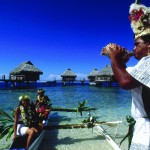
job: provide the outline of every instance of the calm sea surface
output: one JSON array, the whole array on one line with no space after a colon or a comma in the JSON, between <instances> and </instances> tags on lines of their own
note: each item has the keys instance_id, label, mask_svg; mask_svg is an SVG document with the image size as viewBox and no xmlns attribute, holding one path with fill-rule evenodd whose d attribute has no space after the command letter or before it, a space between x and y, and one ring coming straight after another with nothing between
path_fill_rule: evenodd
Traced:
<instances>
[{"instance_id":1,"label":"calm sea surface","mask_svg":"<svg viewBox=\"0 0 150 150\"><path fill-rule=\"evenodd\" d=\"M72 108L76 108L78 105L78 101L82 102L83 100L87 100L87 106L96 108L97 110L91 111L91 115L96 117L98 121L123 121L118 127L111 127L104 125L103 126L110 135L115 138L116 143L120 144L119 143L127 132L127 124L125 120L126 115L130 115L131 99L130 91L124 90L118 87L98 87L86 85L80 86L82 85L74 85L70 86L61 86L41 87L47 92L44 94L48 95L52 102L53 107ZM39 150L99 150L112 150L112 147L108 144L103 135L99 133L94 129L82 129L64 129L47 131ZM0 90L0 103L1 101L0 109L4 109L5 111L9 112L13 109L18 106L18 97L22 94L26 94L30 95L32 101L36 100L37 93L37 89L32 89L24 90L26 89L14 90ZM52 112L49 120L51 124L78 124L82 123L82 121L88 117L88 112L84 112L81 117L79 113L71 112ZM8 149L11 140L6 142L4 139L0 141L0 149ZM121 149L127 150L127 141L121 147Z\"/></svg>"}]
</instances>

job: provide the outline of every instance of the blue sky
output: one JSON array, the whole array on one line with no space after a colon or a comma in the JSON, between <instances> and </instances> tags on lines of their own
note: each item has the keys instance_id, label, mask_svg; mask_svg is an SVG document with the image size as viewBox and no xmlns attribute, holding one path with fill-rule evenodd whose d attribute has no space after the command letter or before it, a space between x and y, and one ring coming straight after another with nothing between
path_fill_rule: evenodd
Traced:
<instances>
[{"instance_id":1,"label":"blue sky","mask_svg":"<svg viewBox=\"0 0 150 150\"><path fill-rule=\"evenodd\" d=\"M133 46L133 34L128 17L130 4L134 2L134 0L86 0L0 0L0 53L1 57L0 62L0 75L4 74L8 76L10 71L16 68L20 64L29 60L44 73L40 77L41 80L49 80L55 77L57 78L69 68L80 78L85 77L95 68L99 70L103 69L106 65L110 64L110 60L105 56L101 56L100 53L102 48L109 43L116 43L127 48L127 49L132 50ZM126 64L129 66L136 64L136 60L133 58ZM150 6L149 0L141 0L142 3Z\"/></svg>"}]
</instances>

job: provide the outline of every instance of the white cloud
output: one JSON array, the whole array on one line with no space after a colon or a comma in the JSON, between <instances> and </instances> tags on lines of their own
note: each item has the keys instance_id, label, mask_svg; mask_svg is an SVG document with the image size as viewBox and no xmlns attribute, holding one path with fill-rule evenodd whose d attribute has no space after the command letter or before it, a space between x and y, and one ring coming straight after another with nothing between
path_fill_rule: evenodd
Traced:
<instances>
[{"instance_id":1,"label":"white cloud","mask_svg":"<svg viewBox=\"0 0 150 150\"><path fill-rule=\"evenodd\" d=\"M46 80L61 80L61 75L54 74L50 74L47 78Z\"/></svg>"},{"instance_id":2,"label":"white cloud","mask_svg":"<svg viewBox=\"0 0 150 150\"><path fill-rule=\"evenodd\" d=\"M87 74L77 73L76 72L77 78L77 80L82 80L83 79L87 80Z\"/></svg>"}]
</instances>

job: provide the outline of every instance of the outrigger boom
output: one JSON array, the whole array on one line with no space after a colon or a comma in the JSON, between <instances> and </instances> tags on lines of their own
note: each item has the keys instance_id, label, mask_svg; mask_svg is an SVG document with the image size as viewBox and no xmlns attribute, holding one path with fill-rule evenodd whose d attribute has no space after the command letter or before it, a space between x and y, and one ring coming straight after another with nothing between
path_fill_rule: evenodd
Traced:
<instances>
[{"instance_id":1,"label":"outrigger boom","mask_svg":"<svg viewBox=\"0 0 150 150\"><path fill-rule=\"evenodd\" d=\"M97 128L98 132L101 132L105 137L107 141L114 149L115 150L122 150L120 148L116 143L108 134L101 126L97 126L94 128Z\"/></svg>"}]
</instances>

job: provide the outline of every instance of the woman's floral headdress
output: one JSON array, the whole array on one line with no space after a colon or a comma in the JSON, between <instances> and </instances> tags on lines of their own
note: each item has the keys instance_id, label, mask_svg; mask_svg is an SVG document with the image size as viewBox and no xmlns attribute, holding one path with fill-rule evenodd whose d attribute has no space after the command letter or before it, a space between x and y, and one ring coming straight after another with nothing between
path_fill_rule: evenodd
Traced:
<instances>
[{"instance_id":1,"label":"woman's floral headdress","mask_svg":"<svg viewBox=\"0 0 150 150\"><path fill-rule=\"evenodd\" d=\"M139 38L141 36L148 34L150 34L150 7L147 7L141 4L138 4L134 3L132 4L131 4L129 12L130 14L129 18L131 22L131 27L135 35L135 39Z\"/></svg>"},{"instance_id":2,"label":"woman's floral headdress","mask_svg":"<svg viewBox=\"0 0 150 150\"><path fill-rule=\"evenodd\" d=\"M25 100L30 100L30 97L27 95L21 95L19 98L20 101Z\"/></svg>"}]
</instances>

